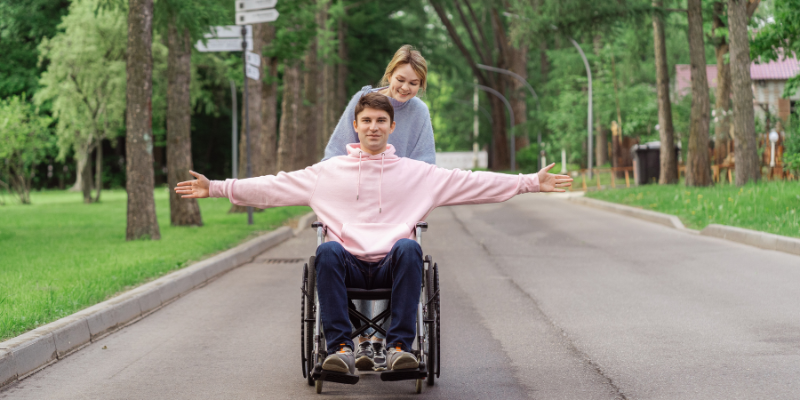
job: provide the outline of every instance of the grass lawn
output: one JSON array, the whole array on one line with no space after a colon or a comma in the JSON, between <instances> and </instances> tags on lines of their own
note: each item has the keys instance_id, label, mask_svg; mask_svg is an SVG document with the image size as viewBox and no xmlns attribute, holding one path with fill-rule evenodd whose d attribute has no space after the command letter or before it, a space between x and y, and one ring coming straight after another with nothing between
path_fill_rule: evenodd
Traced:
<instances>
[{"instance_id":1,"label":"grass lawn","mask_svg":"<svg viewBox=\"0 0 800 400\"><path fill-rule=\"evenodd\" d=\"M687 227L700 230L710 224L722 224L800 238L800 184L796 181L773 181L746 185L742 187L723 184L705 188L687 188L684 184L672 185L645 185L628 189L605 190L587 192L585 196L678 216Z\"/></svg>"},{"instance_id":2,"label":"grass lawn","mask_svg":"<svg viewBox=\"0 0 800 400\"><path fill-rule=\"evenodd\" d=\"M0 342L105 300L116 294L199 260L235 246L260 232L274 230L288 220L310 211L309 207L289 207L270 209L254 214L254 225L248 227L246 214L227 214L230 204L226 198L204 199L200 201L204 227L170 227L167 188L157 188L155 194L157 215L162 238L158 241L145 240L125 242L126 218L126 194L124 190L103 191L101 203L85 205L80 193L57 191L35 192L31 194L32 205L22 205L10 201L0 208Z\"/></svg>"}]
</instances>

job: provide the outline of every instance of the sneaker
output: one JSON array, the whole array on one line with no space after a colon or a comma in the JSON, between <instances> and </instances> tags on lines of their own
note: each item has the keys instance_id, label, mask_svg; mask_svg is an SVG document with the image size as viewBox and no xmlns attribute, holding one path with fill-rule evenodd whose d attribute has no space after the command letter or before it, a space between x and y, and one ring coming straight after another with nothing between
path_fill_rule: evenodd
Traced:
<instances>
[{"instance_id":1,"label":"sneaker","mask_svg":"<svg viewBox=\"0 0 800 400\"><path fill-rule=\"evenodd\" d=\"M355 354L355 365L357 369L362 370L372 370L374 363L373 359L374 355L372 343L369 340L361 342L358 346L358 349Z\"/></svg>"},{"instance_id":2,"label":"sneaker","mask_svg":"<svg viewBox=\"0 0 800 400\"><path fill-rule=\"evenodd\" d=\"M382 341L378 342L372 342L372 347L374 352L374 356L373 361L374 361L374 365L373 369L376 371L382 371L386 370L386 350Z\"/></svg>"},{"instance_id":3,"label":"sneaker","mask_svg":"<svg viewBox=\"0 0 800 400\"><path fill-rule=\"evenodd\" d=\"M340 350L337 352L328 356L324 361L321 368L326 371L354 374L355 372L355 358L353 354L352 349L344 344L342 344Z\"/></svg>"},{"instance_id":4,"label":"sneaker","mask_svg":"<svg viewBox=\"0 0 800 400\"><path fill-rule=\"evenodd\" d=\"M419 363L413 354L403 351L399 345L398 347L388 349L387 356L387 363L390 370L414 369L419 367Z\"/></svg>"}]
</instances>

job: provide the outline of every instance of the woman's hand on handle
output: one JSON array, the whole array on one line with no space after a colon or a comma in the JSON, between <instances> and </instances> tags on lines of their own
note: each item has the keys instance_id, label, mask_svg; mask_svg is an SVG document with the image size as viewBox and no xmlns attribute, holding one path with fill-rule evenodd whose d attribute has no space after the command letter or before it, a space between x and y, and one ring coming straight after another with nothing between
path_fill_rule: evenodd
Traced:
<instances>
[{"instance_id":1,"label":"woman's hand on handle","mask_svg":"<svg viewBox=\"0 0 800 400\"><path fill-rule=\"evenodd\" d=\"M547 171L554 167L555 163L552 163L545 167L538 172L539 183L540 187L540 192L566 192L563 188L570 187L573 180L572 178L566 175L561 175L551 174Z\"/></svg>"},{"instance_id":2,"label":"woman's hand on handle","mask_svg":"<svg viewBox=\"0 0 800 400\"><path fill-rule=\"evenodd\" d=\"M190 170L189 173L198 179L178 183L174 191L183 198L209 198L209 193L210 181L203 175Z\"/></svg>"}]
</instances>

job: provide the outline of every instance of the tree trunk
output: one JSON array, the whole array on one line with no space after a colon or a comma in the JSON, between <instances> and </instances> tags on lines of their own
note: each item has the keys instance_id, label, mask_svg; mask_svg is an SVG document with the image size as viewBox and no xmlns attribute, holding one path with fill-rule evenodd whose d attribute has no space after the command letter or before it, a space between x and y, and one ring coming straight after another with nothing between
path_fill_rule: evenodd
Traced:
<instances>
[{"instance_id":1,"label":"tree trunk","mask_svg":"<svg viewBox=\"0 0 800 400\"><path fill-rule=\"evenodd\" d=\"M508 120L508 115L505 104L499 98L493 94L487 93L490 103L493 122L492 129L492 146L491 151L492 162L491 169L497 171L510 170L510 158L508 137L506 132ZM495 88L498 92L503 93L501 89Z\"/></svg>"},{"instance_id":2,"label":"tree trunk","mask_svg":"<svg viewBox=\"0 0 800 400\"><path fill-rule=\"evenodd\" d=\"M318 143L318 132L321 120L320 110L318 106L320 97L318 79L318 71L319 73L317 52L318 46L318 38L313 38L305 55L303 78L303 99L300 103L300 108L301 116L298 122L298 150L294 155L294 169L301 169L313 164L317 161Z\"/></svg>"},{"instance_id":3,"label":"tree trunk","mask_svg":"<svg viewBox=\"0 0 800 400\"><path fill-rule=\"evenodd\" d=\"M595 123L596 129L595 154L596 167L600 167L605 165L608 161L608 129L604 127L601 121L598 116Z\"/></svg>"},{"instance_id":4,"label":"tree trunk","mask_svg":"<svg viewBox=\"0 0 800 400\"><path fill-rule=\"evenodd\" d=\"M262 60L267 78L266 82L262 84L262 106L261 111L262 119L261 152L264 156L263 163L259 164L263 166L264 171L258 171L258 176L273 174L277 173L277 131L278 127L277 114L278 70L278 57L262 57ZM262 29L263 37L263 41L265 45L269 44L275 37L276 28L272 24L268 24Z\"/></svg>"},{"instance_id":5,"label":"tree trunk","mask_svg":"<svg viewBox=\"0 0 800 400\"><path fill-rule=\"evenodd\" d=\"M750 181L757 181L760 177L760 166L756 146L752 84L750 74L750 53L747 28L747 0L728 0L728 20L730 43L730 61L732 83L735 163L736 184L741 186Z\"/></svg>"},{"instance_id":6,"label":"tree trunk","mask_svg":"<svg viewBox=\"0 0 800 400\"><path fill-rule=\"evenodd\" d=\"M173 226L202 226L201 213L196 199L184 199L172 189L180 182L194 179L188 171L193 169L191 147L191 104L190 93L191 71L191 40L188 29L178 33L174 18L168 29L168 59L167 76L168 80L167 95L167 179L169 191L170 215L170 221Z\"/></svg>"},{"instance_id":7,"label":"tree trunk","mask_svg":"<svg viewBox=\"0 0 800 400\"><path fill-rule=\"evenodd\" d=\"M126 240L134 240L145 238L156 240L160 239L160 231L156 217L153 193L154 189L152 118L151 102L152 92L152 73L153 63L151 50L152 40L153 0L129 0L127 47L126 127L127 219Z\"/></svg>"},{"instance_id":8,"label":"tree trunk","mask_svg":"<svg viewBox=\"0 0 800 400\"><path fill-rule=\"evenodd\" d=\"M518 150L528 147L530 143L529 133L526 126L527 122L527 107L526 100L531 95L526 87L523 83L512 77L509 78L511 96L509 99L515 118L515 148ZM509 70L519 75L527 80L527 63L528 49L527 45L521 45L518 49L509 43L508 47L510 55L509 66Z\"/></svg>"},{"instance_id":9,"label":"tree trunk","mask_svg":"<svg viewBox=\"0 0 800 400\"><path fill-rule=\"evenodd\" d=\"M654 40L658 105L660 141L661 145L660 152L660 169L659 184L672 184L678 182L677 167L677 159L675 151L674 134L669 89L669 72L667 64L664 25L662 17L658 12L653 12ZM653 7L662 8L662 0L652 2Z\"/></svg>"},{"instance_id":10,"label":"tree trunk","mask_svg":"<svg viewBox=\"0 0 800 400\"><path fill-rule=\"evenodd\" d=\"M347 107L349 100L347 91L348 65L347 67L348 60L346 42L347 26L344 20L346 13L338 22L338 30L337 34L338 38L338 56L341 61L337 66L336 92L337 106L336 110L337 114L341 114Z\"/></svg>"},{"instance_id":11,"label":"tree trunk","mask_svg":"<svg viewBox=\"0 0 800 400\"><path fill-rule=\"evenodd\" d=\"M715 35L715 54L717 66L715 115L714 154L714 160L715 164L722 164L728 155L728 148L730 137L730 121L731 97L730 64L725 60L729 50L727 39L723 36L720 37ZM725 3L716 1L713 5L714 12L712 33L718 29L725 29L726 25L723 19Z\"/></svg>"},{"instance_id":12,"label":"tree trunk","mask_svg":"<svg viewBox=\"0 0 800 400\"><path fill-rule=\"evenodd\" d=\"M284 89L282 103L282 113L280 121L280 130L278 150L278 170L287 172L294 170L294 155L298 147L297 141L298 131L298 120L300 109L301 96L300 89L300 74L298 61L291 61L291 64L285 66L283 79L284 83Z\"/></svg>"},{"instance_id":13,"label":"tree trunk","mask_svg":"<svg viewBox=\"0 0 800 400\"><path fill-rule=\"evenodd\" d=\"M336 125L339 114L338 107L336 100L336 90L335 67L331 54L333 50L330 42L326 42L326 48L320 61L321 66L320 71L320 82L322 94L320 99L322 119L318 140L318 146L315 162L321 160L324 155L325 148ZM328 31L329 1L324 1L323 6L318 16L318 25Z\"/></svg>"},{"instance_id":14,"label":"tree trunk","mask_svg":"<svg viewBox=\"0 0 800 400\"><path fill-rule=\"evenodd\" d=\"M84 167L79 171L81 178L82 184L81 189L83 197L83 202L86 204L90 204L92 201L91 193L92 187L92 178L91 163L90 159L94 146L90 146L86 151L85 161L82 167Z\"/></svg>"},{"instance_id":15,"label":"tree trunk","mask_svg":"<svg viewBox=\"0 0 800 400\"><path fill-rule=\"evenodd\" d=\"M710 110L706 65L701 0L688 0L687 12L688 16L688 36L690 53L692 98L690 127L689 131L688 152L686 162L686 186L708 186L712 184L710 169L709 144L709 116Z\"/></svg>"},{"instance_id":16,"label":"tree trunk","mask_svg":"<svg viewBox=\"0 0 800 400\"><path fill-rule=\"evenodd\" d=\"M247 101L247 113L243 101L241 109L242 111L240 128L241 132L239 143L239 170L240 179L254 177L267 173L266 155L261 153L263 149L262 126L262 79L264 75L264 63L262 62L259 67L255 67L259 70L259 81L244 77L248 92ZM253 24L253 53L260 56L264 45L262 32L268 24ZM249 152L252 158L250 176L247 175L248 133L245 114L249 123ZM232 205L228 213L242 213L247 212L247 207Z\"/></svg>"},{"instance_id":17,"label":"tree trunk","mask_svg":"<svg viewBox=\"0 0 800 400\"><path fill-rule=\"evenodd\" d=\"M103 153L102 138L98 142L96 150L95 171L95 177L96 181L95 185L96 189L96 194L93 202L99 202L101 194L102 188L102 177Z\"/></svg>"}]
</instances>

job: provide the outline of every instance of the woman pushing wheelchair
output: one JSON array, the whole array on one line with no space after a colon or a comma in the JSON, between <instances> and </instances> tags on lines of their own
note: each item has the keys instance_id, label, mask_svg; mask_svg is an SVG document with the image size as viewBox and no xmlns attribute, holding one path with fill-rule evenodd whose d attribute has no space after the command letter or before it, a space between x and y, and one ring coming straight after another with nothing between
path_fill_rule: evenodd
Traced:
<instances>
[{"instance_id":1,"label":"woman pushing wheelchair","mask_svg":"<svg viewBox=\"0 0 800 400\"><path fill-rule=\"evenodd\" d=\"M398 156L396 147L388 142L398 126L392 101L386 95L371 92L356 99L352 124L360 142L345 145L346 155L334 156L302 170L241 180L210 181L202 175L191 171L197 179L179 183L175 190L185 198L228 197L233 204L263 208L298 205L310 206L320 220L327 224L328 242L317 248L317 290L328 355L322 363L322 370L348 374L355 374L354 342L350 339L351 325L348 317L347 288L392 288L391 323L386 333L387 369L394 370L417 368L419 359L409 350L414 340L423 264L422 251L413 239L416 222L424 220L433 209L440 206L502 202L522 193L562 192L573 180L565 175L550 174L553 163L535 174L517 175L442 169L424 162Z\"/></svg>"}]
</instances>

